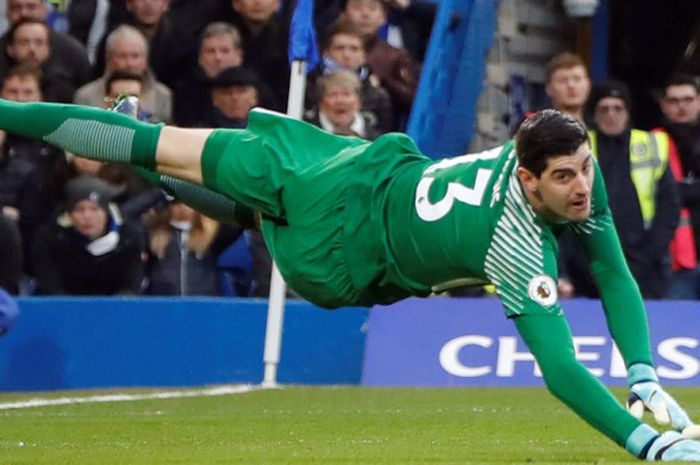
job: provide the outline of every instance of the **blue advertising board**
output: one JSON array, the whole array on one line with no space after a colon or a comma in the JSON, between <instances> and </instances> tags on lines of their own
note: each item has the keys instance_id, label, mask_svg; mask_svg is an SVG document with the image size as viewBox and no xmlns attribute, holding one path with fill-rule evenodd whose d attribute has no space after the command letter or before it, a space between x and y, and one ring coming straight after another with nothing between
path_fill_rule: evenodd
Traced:
<instances>
[{"instance_id":1,"label":"blue advertising board","mask_svg":"<svg viewBox=\"0 0 700 465\"><path fill-rule=\"evenodd\" d=\"M496 299L468 299L432 298L428 299L411 299L386 307L375 307L370 311L369 328L365 350L362 384L376 386L537 386L544 384L539 370L512 322L505 318L501 303ZM665 385L700 385L700 304L695 302L666 302L647 302L653 353L660 377ZM572 299L562 303L571 326L578 359L595 375L608 385L624 385L626 373L623 361L608 333L602 308L598 300Z\"/></svg>"},{"instance_id":2,"label":"blue advertising board","mask_svg":"<svg viewBox=\"0 0 700 465\"><path fill-rule=\"evenodd\" d=\"M0 391L56 390L81 388L186 386L231 383L260 383L263 378L263 351L267 310L267 299L98 297L26 297L19 299L20 315L14 328L0 340ZM358 384L360 379L368 309L351 308L336 312L328 312L301 300L289 300L286 305L278 380L282 384Z\"/></svg>"}]
</instances>

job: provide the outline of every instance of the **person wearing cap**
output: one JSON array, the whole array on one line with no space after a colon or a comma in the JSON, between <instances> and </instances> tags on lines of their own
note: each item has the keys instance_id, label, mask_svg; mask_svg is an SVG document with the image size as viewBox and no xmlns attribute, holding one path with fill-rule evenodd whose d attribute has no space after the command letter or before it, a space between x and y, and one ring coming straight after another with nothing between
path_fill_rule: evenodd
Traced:
<instances>
[{"instance_id":1,"label":"person wearing cap","mask_svg":"<svg viewBox=\"0 0 700 465\"><path fill-rule=\"evenodd\" d=\"M139 293L144 270L142 255L145 246L142 232L136 224L124 219L115 205L110 202L117 193L115 188L104 180L93 176L85 175L69 181L65 187L64 206L63 212L43 226L38 232L32 248L32 259L36 282L36 295L107 295Z\"/></svg>"},{"instance_id":2,"label":"person wearing cap","mask_svg":"<svg viewBox=\"0 0 700 465\"><path fill-rule=\"evenodd\" d=\"M201 126L208 127L235 128L242 128L246 125L249 111L259 104L259 88L260 80L258 75L254 70L241 66L224 69L211 80L211 105L206 113Z\"/></svg>"},{"instance_id":3,"label":"person wearing cap","mask_svg":"<svg viewBox=\"0 0 700 465\"><path fill-rule=\"evenodd\" d=\"M669 246L679 221L680 213L680 199L672 172L669 168L669 136L662 132L650 132L632 128L630 114L630 95L626 86L621 82L609 80L596 84L592 90L588 105L592 116L593 128L589 133L592 151L597 158L607 187L609 203L626 259L644 297L651 299L660 299L666 297L671 272Z\"/></svg>"}]
</instances>

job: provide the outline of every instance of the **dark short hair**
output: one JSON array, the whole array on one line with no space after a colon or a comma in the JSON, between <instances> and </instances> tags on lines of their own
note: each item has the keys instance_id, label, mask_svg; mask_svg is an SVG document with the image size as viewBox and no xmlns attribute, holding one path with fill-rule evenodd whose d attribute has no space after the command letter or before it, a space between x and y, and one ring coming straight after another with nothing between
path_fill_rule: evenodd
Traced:
<instances>
[{"instance_id":1,"label":"dark short hair","mask_svg":"<svg viewBox=\"0 0 700 465\"><path fill-rule=\"evenodd\" d=\"M552 109L547 109L536 113L521 124L515 136L517 157L520 165L539 177L546 168L550 158L566 155L573 155L582 144L588 141L587 131L583 124L572 116Z\"/></svg>"},{"instance_id":2,"label":"dark short hair","mask_svg":"<svg viewBox=\"0 0 700 465\"><path fill-rule=\"evenodd\" d=\"M341 18L332 24L326 32L324 38L322 45L323 50L327 50L330 46L333 39L336 35L350 35L358 38L365 49L366 45L366 40L362 32L358 26L346 19Z\"/></svg>"},{"instance_id":3,"label":"dark short hair","mask_svg":"<svg viewBox=\"0 0 700 465\"><path fill-rule=\"evenodd\" d=\"M135 81L143 84L143 77L139 74L133 72L127 71L116 71L109 74L105 80L105 93L107 96L110 92L112 84L116 81L122 80Z\"/></svg>"},{"instance_id":4,"label":"dark short hair","mask_svg":"<svg viewBox=\"0 0 700 465\"><path fill-rule=\"evenodd\" d=\"M42 26L46 29L49 43L49 46L51 46L51 29L48 24L44 21L38 19L28 18L24 18L19 21L13 25L12 25L7 34L7 43L8 45L13 43L18 29L25 25L30 24L38 24Z\"/></svg>"},{"instance_id":5,"label":"dark short hair","mask_svg":"<svg viewBox=\"0 0 700 465\"><path fill-rule=\"evenodd\" d=\"M14 77L27 78L34 78L41 88L42 84L43 74L40 67L34 64L30 63L23 63L10 67L2 76L3 83L10 78Z\"/></svg>"},{"instance_id":6,"label":"dark short hair","mask_svg":"<svg viewBox=\"0 0 700 465\"><path fill-rule=\"evenodd\" d=\"M695 89L696 93L700 93L700 88L698 84L698 80L693 76L689 74L685 73L675 73L665 82L664 89L664 96L669 86L691 85Z\"/></svg>"}]
</instances>

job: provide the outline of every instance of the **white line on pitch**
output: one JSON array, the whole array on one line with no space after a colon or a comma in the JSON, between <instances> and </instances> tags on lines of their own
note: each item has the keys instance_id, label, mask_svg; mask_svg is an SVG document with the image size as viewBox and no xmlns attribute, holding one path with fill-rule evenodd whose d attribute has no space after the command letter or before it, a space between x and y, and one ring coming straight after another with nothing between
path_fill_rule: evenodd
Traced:
<instances>
[{"instance_id":1,"label":"white line on pitch","mask_svg":"<svg viewBox=\"0 0 700 465\"><path fill-rule=\"evenodd\" d=\"M249 385L240 385L238 386L224 386L201 389L182 390L174 391L164 391L140 394L127 394L123 393L78 397L66 397L49 399L43 398L38 398L21 401L0 403L0 410L4 410L30 408L52 406L89 403L98 403L123 402L145 400L219 396L226 395L246 393L255 390L260 389L260 387Z\"/></svg>"}]
</instances>

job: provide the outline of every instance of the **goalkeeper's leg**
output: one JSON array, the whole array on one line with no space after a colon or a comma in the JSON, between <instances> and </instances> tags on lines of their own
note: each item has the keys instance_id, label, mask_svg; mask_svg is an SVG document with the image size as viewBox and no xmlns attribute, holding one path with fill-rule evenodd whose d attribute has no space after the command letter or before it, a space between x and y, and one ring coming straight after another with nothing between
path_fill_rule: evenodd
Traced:
<instances>
[{"instance_id":1,"label":"goalkeeper's leg","mask_svg":"<svg viewBox=\"0 0 700 465\"><path fill-rule=\"evenodd\" d=\"M200 187L203 183L201 166L207 140L214 130L208 129L186 129L145 123L120 113L97 108L66 104L44 103L18 103L0 99L0 128L16 134L45 141L81 156L92 159L134 165L150 181L165 188L182 200L203 213L225 222L236 221L243 226L253 226L252 210L243 204L216 192L216 185L206 189ZM236 135L239 130L226 130L228 140ZM221 149L220 143L208 151Z\"/></svg>"},{"instance_id":2,"label":"goalkeeper's leg","mask_svg":"<svg viewBox=\"0 0 700 465\"><path fill-rule=\"evenodd\" d=\"M203 214L222 223L234 223L246 228L252 229L258 226L254 210L218 192L209 189L203 186L185 181L166 175L150 171L142 167L135 167L136 171L149 182L160 187L179 201L184 203Z\"/></svg>"},{"instance_id":3,"label":"goalkeeper's leg","mask_svg":"<svg viewBox=\"0 0 700 465\"><path fill-rule=\"evenodd\" d=\"M44 141L84 157L102 161L125 163L140 166L198 184L202 184L201 159L205 143L212 129L187 129L144 123L119 113L106 111L102 109L75 105L38 102L34 103L22 103L0 100L0 128L12 133Z\"/></svg>"},{"instance_id":4,"label":"goalkeeper's leg","mask_svg":"<svg viewBox=\"0 0 700 465\"><path fill-rule=\"evenodd\" d=\"M514 319L519 332L535 357L541 369L547 386L551 393L562 401L588 423L609 438L635 455L642 458L658 433L632 416L601 382L576 360L572 337L568 324L564 317L549 315L526 315Z\"/></svg>"},{"instance_id":5,"label":"goalkeeper's leg","mask_svg":"<svg viewBox=\"0 0 700 465\"><path fill-rule=\"evenodd\" d=\"M325 155L357 143L348 138L333 137L301 123L293 128L282 128L283 133L298 131L297 140L303 140L309 131L324 144L307 144L306 147L322 147L317 150L295 151L279 148L287 143L268 144L264 137L245 129L189 129L143 123L126 115L97 108L66 104L44 103L18 103L0 99L0 128L12 133L44 141L84 157L97 160L129 164L191 183L204 186L211 191L221 193L259 212L265 217L277 222L284 222L285 209L282 203L282 193L285 181L294 175L294 165L300 158L303 162L306 153L313 155L311 162L317 161L320 152ZM273 133L280 129L273 127L267 133Z\"/></svg>"}]
</instances>

